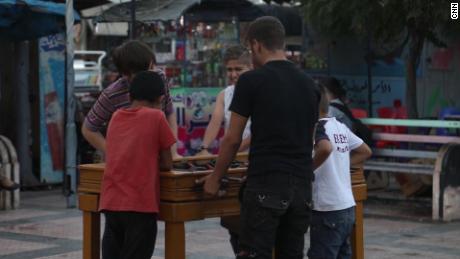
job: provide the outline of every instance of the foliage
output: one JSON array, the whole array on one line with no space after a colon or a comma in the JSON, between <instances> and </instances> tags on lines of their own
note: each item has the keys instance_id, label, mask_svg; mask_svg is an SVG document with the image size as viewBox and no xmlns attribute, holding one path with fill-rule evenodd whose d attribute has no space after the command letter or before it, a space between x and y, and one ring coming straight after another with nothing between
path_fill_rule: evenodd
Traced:
<instances>
[{"instance_id":1,"label":"foliage","mask_svg":"<svg viewBox=\"0 0 460 259\"><path fill-rule=\"evenodd\" d=\"M314 25L316 29L334 36L349 35L350 32L362 38L366 38L369 32L371 32L372 38L377 42L387 43L399 38L404 34L407 35L414 32L423 36L429 41L433 43L437 46L445 46L445 40L439 36L448 36L449 33L456 32L460 32L460 23L451 20L450 15L450 1L442 0L369 0L365 1L361 0L301 0L308 23Z\"/></svg>"},{"instance_id":2,"label":"foliage","mask_svg":"<svg viewBox=\"0 0 460 259\"><path fill-rule=\"evenodd\" d=\"M446 40L460 35L460 22L450 19L450 1L444 0L337 0L301 0L307 22L313 26L318 32L334 37L345 35L354 35L363 40L370 37L372 44L373 56L385 55L403 47L407 47L406 65L407 81L407 95L406 100L410 117L416 118L418 114L416 100L416 88L415 71L420 59L424 43L428 41L439 47L446 47Z\"/></svg>"}]
</instances>

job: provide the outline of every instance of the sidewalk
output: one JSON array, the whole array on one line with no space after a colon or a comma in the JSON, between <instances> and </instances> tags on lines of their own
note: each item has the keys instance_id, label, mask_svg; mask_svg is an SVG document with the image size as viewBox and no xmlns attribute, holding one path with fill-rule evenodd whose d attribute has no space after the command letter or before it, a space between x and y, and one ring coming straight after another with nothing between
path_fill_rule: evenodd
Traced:
<instances>
[{"instance_id":1,"label":"sidewalk","mask_svg":"<svg viewBox=\"0 0 460 259\"><path fill-rule=\"evenodd\" d=\"M21 259L38 258L45 259L82 259L82 222L80 210L74 209L65 209L65 200L59 190L44 191L23 192L21 208L14 211L0 211L0 258ZM366 215L373 215L365 217L365 257L372 259L399 258L424 258L449 259L460 258L460 222L444 223L435 223L426 220L422 222L397 216L388 218L381 215L380 212L389 210L396 211L396 206L370 202L368 206L365 203ZM229 259L233 258L226 231L219 226L218 219L204 220L186 224L187 259ZM159 230L154 259L163 258L164 252L164 225L159 222ZM396 215L405 215L404 211ZM306 247L308 248L308 237Z\"/></svg>"}]
</instances>

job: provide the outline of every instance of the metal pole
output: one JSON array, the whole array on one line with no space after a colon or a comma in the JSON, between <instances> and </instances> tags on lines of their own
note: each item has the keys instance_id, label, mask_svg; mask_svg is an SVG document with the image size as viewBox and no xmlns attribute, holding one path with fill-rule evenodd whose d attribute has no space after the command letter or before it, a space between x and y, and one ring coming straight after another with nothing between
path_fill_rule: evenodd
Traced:
<instances>
[{"instance_id":1,"label":"metal pole","mask_svg":"<svg viewBox=\"0 0 460 259\"><path fill-rule=\"evenodd\" d=\"M38 182L32 171L32 158L29 151L30 133L29 134L31 119L29 96L29 50L30 46L28 41L23 41L15 44L16 52L16 58L15 77L17 81L17 99L15 100L16 132L17 130L15 144L17 149L20 166L20 172L22 184L26 186L38 184Z\"/></svg>"},{"instance_id":2,"label":"metal pole","mask_svg":"<svg viewBox=\"0 0 460 259\"><path fill-rule=\"evenodd\" d=\"M368 27L367 46L367 57L368 55L367 62L367 70L368 92L368 111L369 117L373 117L373 110L372 85L372 60L371 41L371 29L368 22Z\"/></svg>"},{"instance_id":3,"label":"metal pole","mask_svg":"<svg viewBox=\"0 0 460 259\"><path fill-rule=\"evenodd\" d=\"M66 0L66 84L65 91L66 95L65 104L65 119L66 123L65 132L65 159L66 165L63 180L67 203L67 207L70 208L76 207L76 193L77 185L76 156L77 145L76 128L74 120L75 110L74 87L74 71L73 67L74 45L73 43L74 33L73 27L74 23L74 15L73 0Z\"/></svg>"},{"instance_id":4,"label":"metal pole","mask_svg":"<svg viewBox=\"0 0 460 259\"><path fill-rule=\"evenodd\" d=\"M136 38L135 26L136 18L136 2L135 0L131 0L130 7L131 18L130 27L130 38L131 40Z\"/></svg>"}]
</instances>

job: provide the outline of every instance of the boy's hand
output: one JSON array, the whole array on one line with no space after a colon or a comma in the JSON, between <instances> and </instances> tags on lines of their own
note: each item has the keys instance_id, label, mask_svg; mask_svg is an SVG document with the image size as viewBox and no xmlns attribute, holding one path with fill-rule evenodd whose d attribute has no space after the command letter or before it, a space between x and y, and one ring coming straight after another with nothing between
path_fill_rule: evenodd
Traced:
<instances>
[{"instance_id":1,"label":"boy's hand","mask_svg":"<svg viewBox=\"0 0 460 259\"><path fill-rule=\"evenodd\" d=\"M172 150L172 159L175 160L179 160L183 158L184 157L176 152L173 152Z\"/></svg>"},{"instance_id":2,"label":"boy's hand","mask_svg":"<svg viewBox=\"0 0 460 259\"><path fill-rule=\"evenodd\" d=\"M201 151L195 154L195 156L207 156L212 155L212 154L208 152L208 151L204 149L204 150Z\"/></svg>"},{"instance_id":3,"label":"boy's hand","mask_svg":"<svg viewBox=\"0 0 460 259\"><path fill-rule=\"evenodd\" d=\"M215 196L218 194L220 187L220 178L219 180L214 173L212 174L211 174L198 180L197 183L201 183L204 182L204 184L203 188L205 193L211 195L211 196Z\"/></svg>"}]
</instances>

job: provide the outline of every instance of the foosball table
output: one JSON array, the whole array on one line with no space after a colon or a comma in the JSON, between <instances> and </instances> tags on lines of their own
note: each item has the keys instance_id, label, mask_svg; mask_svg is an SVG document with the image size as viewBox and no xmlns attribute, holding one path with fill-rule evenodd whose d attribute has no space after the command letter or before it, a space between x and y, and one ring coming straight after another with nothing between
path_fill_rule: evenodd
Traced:
<instances>
[{"instance_id":1,"label":"foosball table","mask_svg":"<svg viewBox=\"0 0 460 259\"><path fill-rule=\"evenodd\" d=\"M182 158L174 161L172 171L160 172L160 207L159 220L165 221L165 259L185 259L185 222L204 219L208 218L239 215L240 206L238 199L238 193L247 169L247 154L241 153L236 156L235 160L231 165L224 180L225 195L218 198L211 197L204 194L202 186L197 184L197 180L211 173L217 156L202 156ZM83 259L100 259L100 228L99 197L105 164L88 164L78 166L80 170L78 191L79 203L79 209L83 211ZM363 231L362 202L367 196L366 186L362 170L352 170L353 191L356 202L356 222L352 237L353 258L358 259L364 258L363 245Z\"/></svg>"}]
</instances>

